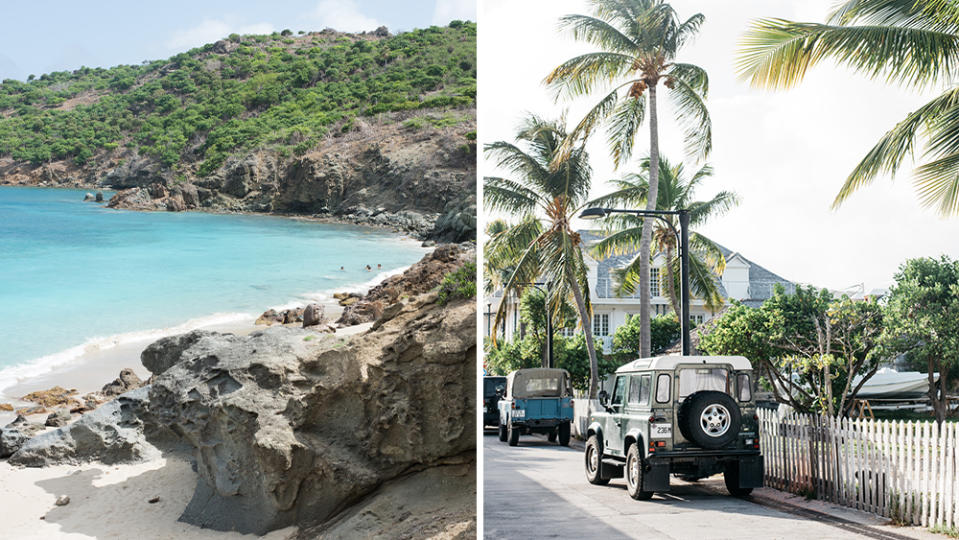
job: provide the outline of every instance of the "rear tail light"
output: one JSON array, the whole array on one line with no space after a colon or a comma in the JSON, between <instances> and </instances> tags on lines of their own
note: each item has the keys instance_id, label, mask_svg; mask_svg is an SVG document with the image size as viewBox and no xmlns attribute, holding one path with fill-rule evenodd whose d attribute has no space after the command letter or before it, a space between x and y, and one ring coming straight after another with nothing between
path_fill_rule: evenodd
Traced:
<instances>
[{"instance_id":1,"label":"rear tail light","mask_svg":"<svg viewBox=\"0 0 959 540\"><path fill-rule=\"evenodd\" d=\"M665 441L657 441L655 444L656 447L665 447L666 445Z\"/></svg>"}]
</instances>

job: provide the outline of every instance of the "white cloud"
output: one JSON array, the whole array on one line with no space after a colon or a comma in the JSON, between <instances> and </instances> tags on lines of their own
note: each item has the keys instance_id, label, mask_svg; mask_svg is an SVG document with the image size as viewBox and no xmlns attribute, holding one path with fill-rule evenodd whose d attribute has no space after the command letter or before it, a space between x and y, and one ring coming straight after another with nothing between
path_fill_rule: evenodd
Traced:
<instances>
[{"instance_id":1,"label":"white cloud","mask_svg":"<svg viewBox=\"0 0 959 540\"><path fill-rule=\"evenodd\" d=\"M188 29L176 32L171 37L165 44L169 49L181 51L196 47L222 39L233 33L244 34L269 34L276 30L270 23L257 23L245 25L232 24L222 20L214 19L206 19L197 25Z\"/></svg>"},{"instance_id":2,"label":"white cloud","mask_svg":"<svg viewBox=\"0 0 959 540\"><path fill-rule=\"evenodd\" d=\"M371 31L384 25L376 19L365 15L359 9L354 0L321 0L311 14L311 19L317 23L317 29L330 28L343 32L350 32Z\"/></svg>"},{"instance_id":3,"label":"white cloud","mask_svg":"<svg viewBox=\"0 0 959 540\"><path fill-rule=\"evenodd\" d=\"M476 2L473 0L436 0L432 22L435 26L446 26L451 20L463 20L476 21Z\"/></svg>"}]
</instances>

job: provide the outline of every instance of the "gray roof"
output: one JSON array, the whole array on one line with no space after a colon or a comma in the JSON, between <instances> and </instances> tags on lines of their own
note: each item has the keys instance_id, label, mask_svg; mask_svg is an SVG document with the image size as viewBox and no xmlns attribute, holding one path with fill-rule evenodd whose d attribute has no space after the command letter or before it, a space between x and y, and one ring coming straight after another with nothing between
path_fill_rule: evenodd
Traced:
<instances>
[{"instance_id":1,"label":"gray roof","mask_svg":"<svg viewBox=\"0 0 959 540\"><path fill-rule=\"evenodd\" d=\"M748 259L740 253L737 255L749 264L749 287L750 297L741 301L745 305L756 308L772 295L775 285L780 284L789 292L794 292L797 285ZM605 280L612 284L612 269L617 268L623 268L633 260L639 250L626 254L611 256L598 262L597 276L599 281ZM593 231L585 230L578 231L583 241L588 245L596 243L605 237ZM722 298L728 298L728 293L717 275L716 279ZM728 258L735 253L722 245L717 244L724 257ZM598 298L616 297L611 293L607 294L603 291L597 290ZM627 297L630 298L638 298L638 293Z\"/></svg>"}]
</instances>

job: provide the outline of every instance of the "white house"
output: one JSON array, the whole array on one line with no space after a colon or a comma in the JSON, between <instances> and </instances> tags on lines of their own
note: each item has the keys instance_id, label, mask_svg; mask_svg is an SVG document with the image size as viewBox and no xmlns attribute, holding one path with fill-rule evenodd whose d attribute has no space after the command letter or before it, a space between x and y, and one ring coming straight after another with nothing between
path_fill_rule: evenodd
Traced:
<instances>
[{"instance_id":1,"label":"white house","mask_svg":"<svg viewBox=\"0 0 959 540\"><path fill-rule=\"evenodd\" d=\"M587 256L589 291L593 312L592 329L598 348L602 345L603 352L610 352L612 345L612 337L617 327L626 323L628 317L639 313L639 293L620 297L615 295L612 269L625 267L634 257L635 253L595 260ZM775 285L780 284L789 292L794 292L796 284L758 265L741 254L719 246L726 259L725 272L720 276L716 276L723 300L734 299L755 308L772 295ZM652 261L650 285L652 293L651 302L652 315L672 313L672 307L668 297L660 295L659 276L665 277L665 272L662 268L665 262L664 254L657 254ZM498 338L509 340L524 335L524 329L520 320L518 299L512 296L505 299L507 308L504 324L498 330ZM486 298L484 316L484 331L490 335L496 313L504 297L501 290ZM701 299L692 298L690 302L690 315L693 323L702 323L717 315L706 309ZM589 231L578 231L586 244L591 245L600 240L601 236ZM579 330L565 329L564 333L571 335Z\"/></svg>"}]
</instances>

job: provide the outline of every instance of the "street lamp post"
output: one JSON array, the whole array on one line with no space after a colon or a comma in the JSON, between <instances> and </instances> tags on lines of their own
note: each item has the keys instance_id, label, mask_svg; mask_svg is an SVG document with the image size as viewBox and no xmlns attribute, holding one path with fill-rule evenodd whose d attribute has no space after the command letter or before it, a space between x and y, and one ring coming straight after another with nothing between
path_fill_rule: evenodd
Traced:
<instances>
[{"instance_id":1,"label":"street lamp post","mask_svg":"<svg viewBox=\"0 0 959 540\"><path fill-rule=\"evenodd\" d=\"M546 340L546 347L547 351L545 361L545 367L550 368L554 368L553 345L552 347L553 333L551 319L552 319L549 307L549 302L548 289L541 288L540 285L548 287L548 284L540 282L525 282L519 284L532 286L543 293L544 297L546 324L546 331L547 335Z\"/></svg>"},{"instance_id":2,"label":"street lamp post","mask_svg":"<svg viewBox=\"0 0 959 540\"><path fill-rule=\"evenodd\" d=\"M681 261L681 311L680 318L682 338L682 355L686 356L690 355L689 272L688 231L689 219L688 210L684 209L673 211L647 210L635 210L604 208L587 208L578 216L585 220L601 219L613 213L624 213L657 219L665 223L671 230L678 241ZM678 216L680 224L679 232L665 216Z\"/></svg>"}]
</instances>

